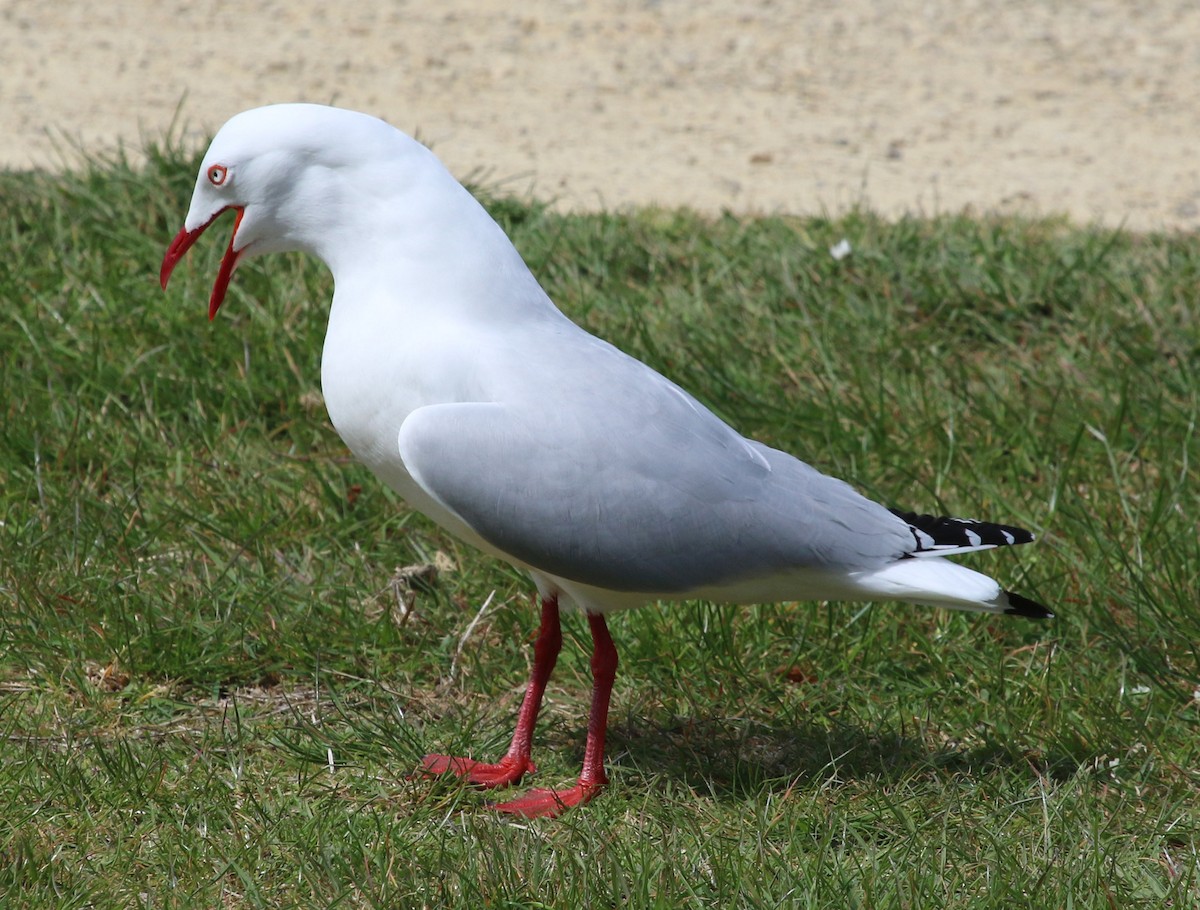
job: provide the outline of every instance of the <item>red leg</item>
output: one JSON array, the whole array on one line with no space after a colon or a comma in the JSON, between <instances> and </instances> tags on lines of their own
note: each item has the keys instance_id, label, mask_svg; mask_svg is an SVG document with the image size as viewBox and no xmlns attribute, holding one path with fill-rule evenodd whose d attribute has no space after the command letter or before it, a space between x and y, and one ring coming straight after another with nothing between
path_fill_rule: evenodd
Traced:
<instances>
[{"instance_id":1,"label":"red leg","mask_svg":"<svg viewBox=\"0 0 1200 910\"><path fill-rule=\"evenodd\" d=\"M575 786L561 790L535 789L513 800L493 806L495 810L527 817L553 817L570 807L585 803L598 793L607 782L604 766L605 739L610 699L618 662L618 656L602 614L587 614L593 640L593 654L591 660L593 675L593 691L582 772Z\"/></svg>"},{"instance_id":2,"label":"red leg","mask_svg":"<svg viewBox=\"0 0 1200 910\"><path fill-rule=\"evenodd\" d=\"M514 783L525 774L537 770L531 760L532 737L545 688L555 666L562 642L557 596L542 601L541 627L534 647L534 661L530 679L522 704L511 744L505 756L493 764L478 762L469 758L435 754L426 755L423 760L422 771L430 775L451 772L459 776L464 776L472 783L486 787L497 787Z\"/></svg>"}]
</instances>

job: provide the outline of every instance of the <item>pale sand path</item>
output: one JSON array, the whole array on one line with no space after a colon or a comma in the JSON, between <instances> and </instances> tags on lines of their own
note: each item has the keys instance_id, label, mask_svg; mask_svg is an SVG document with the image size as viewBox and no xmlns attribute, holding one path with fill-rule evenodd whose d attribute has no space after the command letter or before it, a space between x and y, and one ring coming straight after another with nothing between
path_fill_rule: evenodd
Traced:
<instances>
[{"instance_id":1,"label":"pale sand path","mask_svg":"<svg viewBox=\"0 0 1200 910\"><path fill-rule=\"evenodd\" d=\"M719 210L812 213L862 203L889 215L962 209L1055 213L1139 229L1200 227L1200 4L1192 0L1031 0L1013 3L858 0L740 3L723 0L596 3L498 0L332 4L308 1L217 2L0 0L0 167L57 166L62 160L51 137L69 137L87 148L140 147L141 135L162 136L182 98L188 138L198 144L233 112L286 99L331 102L375 113L430 142L454 171L584 210L655 203Z\"/></svg>"}]
</instances>

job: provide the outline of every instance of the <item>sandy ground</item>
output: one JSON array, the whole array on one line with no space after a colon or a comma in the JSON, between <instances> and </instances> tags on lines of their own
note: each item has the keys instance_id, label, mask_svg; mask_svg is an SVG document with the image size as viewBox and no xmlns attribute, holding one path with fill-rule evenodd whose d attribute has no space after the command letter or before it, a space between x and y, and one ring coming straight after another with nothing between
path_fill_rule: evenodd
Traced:
<instances>
[{"instance_id":1,"label":"sandy ground","mask_svg":"<svg viewBox=\"0 0 1200 910\"><path fill-rule=\"evenodd\" d=\"M326 101L375 113L429 142L455 172L580 209L656 203L716 211L813 213L863 203L887 214L959 210L1067 213L1076 219L1140 229L1200 228L1200 3L1190 0L1032 0L1012 3L899 0L586 2L567 0L324 3L307 0L237 2L0 0L0 167L60 166L74 143L88 149L139 148L143 136L162 137L178 114L182 135L197 144L239 109L285 100Z\"/></svg>"}]
</instances>

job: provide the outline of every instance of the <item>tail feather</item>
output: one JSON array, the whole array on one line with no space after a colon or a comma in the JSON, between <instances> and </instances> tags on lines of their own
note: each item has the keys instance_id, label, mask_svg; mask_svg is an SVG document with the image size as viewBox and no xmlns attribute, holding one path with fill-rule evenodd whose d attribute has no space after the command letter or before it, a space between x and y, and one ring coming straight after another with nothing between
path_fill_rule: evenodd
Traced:
<instances>
[{"instance_id":1,"label":"tail feather","mask_svg":"<svg viewBox=\"0 0 1200 910\"><path fill-rule=\"evenodd\" d=\"M1017 615L1029 618L1050 618L1054 615L1048 608L1021 595L1003 590L993 578L944 558L901 559L874 570L852 574L858 599L884 599L965 611Z\"/></svg>"},{"instance_id":2,"label":"tail feather","mask_svg":"<svg viewBox=\"0 0 1200 910\"><path fill-rule=\"evenodd\" d=\"M1044 605L1011 591L1005 591L1004 594L1007 601L1007 608L1003 611L1007 614L1020 616L1033 619L1051 619L1056 615Z\"/></svg>"},{"instance_id":3,"label":"tail feather","mask_svg":"<svg viewBox=\"0 0 1200 910\"><path fill-rule=\"evenodd\" d=\"M954 609L1015 615L1033 619L1052 619L1055 615L1049 608L1020 594L1004 590L990 577L940 558L950 555L1032 542L1035 538L1030 531L1018 527L974 520L922 514L891 509L892 513L908 524L915 546L899 560L872 572L859 574L855 580L864 589L893 599Z\"/></svg>"}]
</instances>

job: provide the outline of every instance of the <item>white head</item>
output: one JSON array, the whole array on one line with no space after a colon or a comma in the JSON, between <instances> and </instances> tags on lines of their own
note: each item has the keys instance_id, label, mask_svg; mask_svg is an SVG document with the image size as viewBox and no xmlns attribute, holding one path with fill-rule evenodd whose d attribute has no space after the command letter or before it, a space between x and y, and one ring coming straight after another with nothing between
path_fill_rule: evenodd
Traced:
<instances>
[{"instance_id":1,"label":"white head","mask_svg":"<svg viewBox=\"0 0 1200 910\"><path fill-rule=\"evenodd\" d=\"M238 262L245 256L293 250L312 252L329 262L331 251L330 225L339 225L337 244L355 243L352 226L365 220L356 216L381 204L381 197L405 190L405 183L441 175L457 186L429 150L383 121L362 113L311 104L280 104L245 111L231 118L216 135L204 157L184 225L165 253L159 278L164 289L176 264L210 225L225 211L235 211L234 228L210 297L210 319L216 315Z\"/></svg>"}]
</instances>

